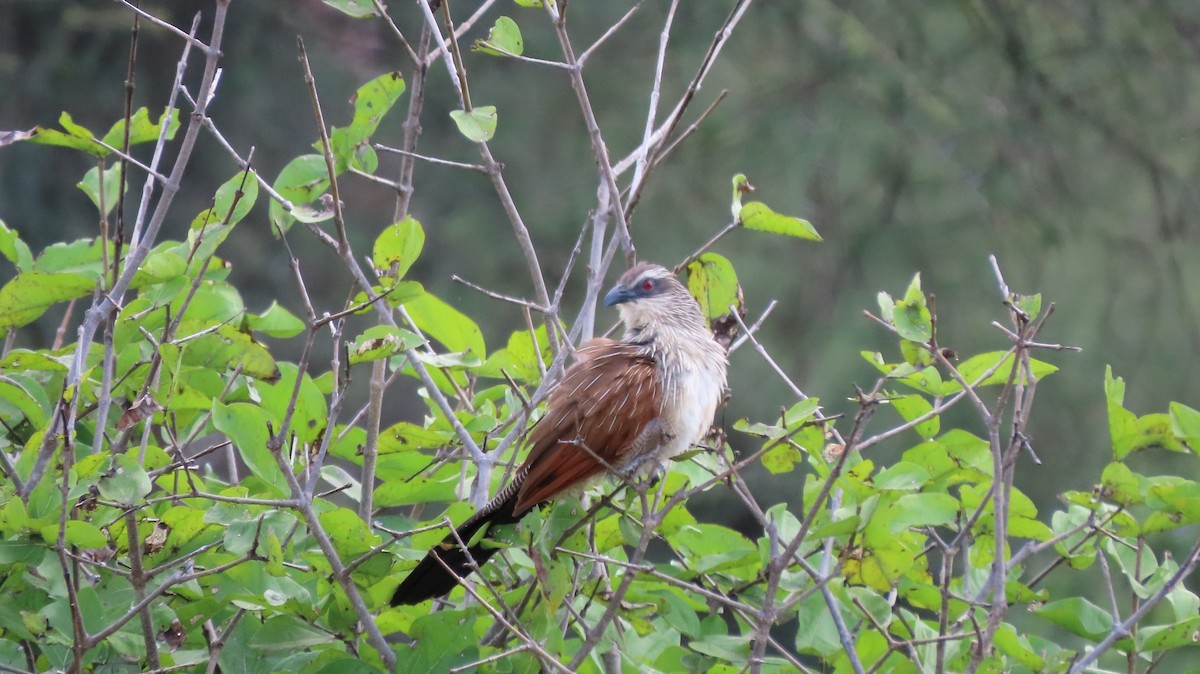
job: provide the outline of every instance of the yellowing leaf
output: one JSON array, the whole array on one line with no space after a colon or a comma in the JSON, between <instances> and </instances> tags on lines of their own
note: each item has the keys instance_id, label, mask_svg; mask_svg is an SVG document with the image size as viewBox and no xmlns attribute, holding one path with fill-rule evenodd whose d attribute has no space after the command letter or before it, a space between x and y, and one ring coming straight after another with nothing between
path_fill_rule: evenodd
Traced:
<instances>
[{"instance_id":1,"label":"yellowing leaf","mask_svg":"<svg viewBox=\"0 0 1200 674\"><path fill-rule=\"evenodd\" d=\"M393 282L402 278L418 257L423 247L425 237L421 224L414 218L410 216L385 228L376 239L373 251L372 260L381 277L391 279Z\"/></svg>"},{"instance_id":2,"label":"yellowing leaf","mask_svg":"<svg viewBox=\"0 0 1200 674\"><path fill-rule=\"evenodd\" d=\"M740 292L736 272L728 259L715 253L705 253L687 266L688 289L697 300L706 318L710 320L730 313L730 306L741 307Z\"/></svg>"},{"instance_id":3,"label":"yellowing leaf","mask_svg":"<svg viewBox=\"0 0 1200 674\"><path fill-rule=\"evenodd\" d=\"M479 52L494 55L522 55L524 46L523 39L518 25L509 17L501 16L496 21L487 38L476 41L472 49Z\"/></svg>"},{"instance_id":4,"label":"yellowing leaf","mask_svg":"<svg viewBox=\"0 0 1200 674\"><path fill-rule=\"evenodd\" d=\"M18 275L0 289L0 328L20 327L33 322L50 307L60 302L84 296L91 292L96 282L91 277L72 273L47 273L36 271L30 271Z\"/></svg>"},{"instance_id":5,"label":"yellowing leaf","mask_svg":"<svg viewBox=\"0 0 1200 674\"><path fill-rule=\"evenodd\" d=\"M453 110L450 114L458 129L467 139L477 143L489 141L495 134L497 123L497 114L495 106L482 106L475 108L469 112L462 110Z\"/></svg>"},{"instance_id":6,"label":"yellowing leaf","mask_svg":"<svg viewBox=\"0 0 1200 674\"><path fill-rule=\"evenodd\" d=\"M800 218L783 215L775 212L764 203L755 201L743 205L738 215L743 226L749 229L790 236L815 241L820 241L821 237L810 222Z\"/></svg>"}]
</instances>

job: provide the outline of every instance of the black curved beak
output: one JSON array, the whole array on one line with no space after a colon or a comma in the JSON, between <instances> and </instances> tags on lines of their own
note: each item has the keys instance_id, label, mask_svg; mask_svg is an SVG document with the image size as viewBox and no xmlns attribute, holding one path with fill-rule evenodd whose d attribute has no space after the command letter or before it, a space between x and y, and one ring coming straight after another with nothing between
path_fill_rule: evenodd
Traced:
<instances>
[{"instance_id":1,"label":"black curved beak","mask_svg":"<svg viewBox=\"0 0 1200 674\"><path fill-rule=\"evenodd\" d=\"M604 299L604 305L608 307L635 299L636 295L633 291L620 285L616 285L607 294Z\"/></svg>"}]
</instances>

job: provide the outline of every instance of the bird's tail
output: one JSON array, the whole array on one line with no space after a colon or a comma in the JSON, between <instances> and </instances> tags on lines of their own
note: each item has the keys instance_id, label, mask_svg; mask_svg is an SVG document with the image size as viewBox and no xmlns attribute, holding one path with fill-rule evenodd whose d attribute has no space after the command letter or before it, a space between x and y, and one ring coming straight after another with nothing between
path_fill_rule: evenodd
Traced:
<instances>
[{"instance_id":1,"label":"bird's tail","mask_svg":"<svg viewBox=\"0 0 1200 674\"><path fill-rule=\"evenodd\" d=\"M477 567L482 567L500 548L486 543L491 533L488 527L517 522L525 513L515 513L518 496L517 484L512 484L483 508L461 525L440 543L432 548L396 589L391 602L393 606L416 604L431 598L446 595L458 584L458 579L467 576ZM459 541L469 546L465 551Z\"/></svg>"}]
</instances>

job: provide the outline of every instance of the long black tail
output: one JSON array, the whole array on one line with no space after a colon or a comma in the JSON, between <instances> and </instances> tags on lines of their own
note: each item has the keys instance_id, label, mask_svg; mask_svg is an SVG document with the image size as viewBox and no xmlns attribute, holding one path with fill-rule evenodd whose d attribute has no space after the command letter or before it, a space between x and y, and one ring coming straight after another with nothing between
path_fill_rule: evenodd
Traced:
<instances>
[{"instance_id":1,"label":"long black tail","mask_svg":"<svg viewBox=\"0 0 1200 674\"><path fill-rule=\"evenodd\" d=\"M469 543L481 531L490 526L515 523L526 513L514 513L517 500L517 490L512 485L438 544L433 547L397 588L391 602L393 606L414 604L449 593L458 583L457 579L469 575L473 569L472 561L481 568L500 548L483 543L491 533L486 531L479 541L464 551L458 542Z\"/></svg>"}]
</instances>

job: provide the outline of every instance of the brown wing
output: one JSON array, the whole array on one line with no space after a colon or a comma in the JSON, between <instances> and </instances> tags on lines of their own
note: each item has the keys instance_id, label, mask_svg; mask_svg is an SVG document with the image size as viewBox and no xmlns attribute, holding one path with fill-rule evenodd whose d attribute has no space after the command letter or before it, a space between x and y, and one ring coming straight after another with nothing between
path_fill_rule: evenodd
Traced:
<instances>
[{"instance_id":1,"label":"brown wing","mask_svg":"<svg viewBox=\"0 0 1200 674\"><path fill-rule=\"evenodd\" d=\"M577 362L569 368L549 398L546 414L531 433L531 451L520 472L525 474L514 510L523 512L604 471L607 466L620 466L625 454L647 427L659 414L662 392L654 360L641 352L638 346L607 339L593 339L581 346L576 355Z\"/></svg>"}]
</instances>

